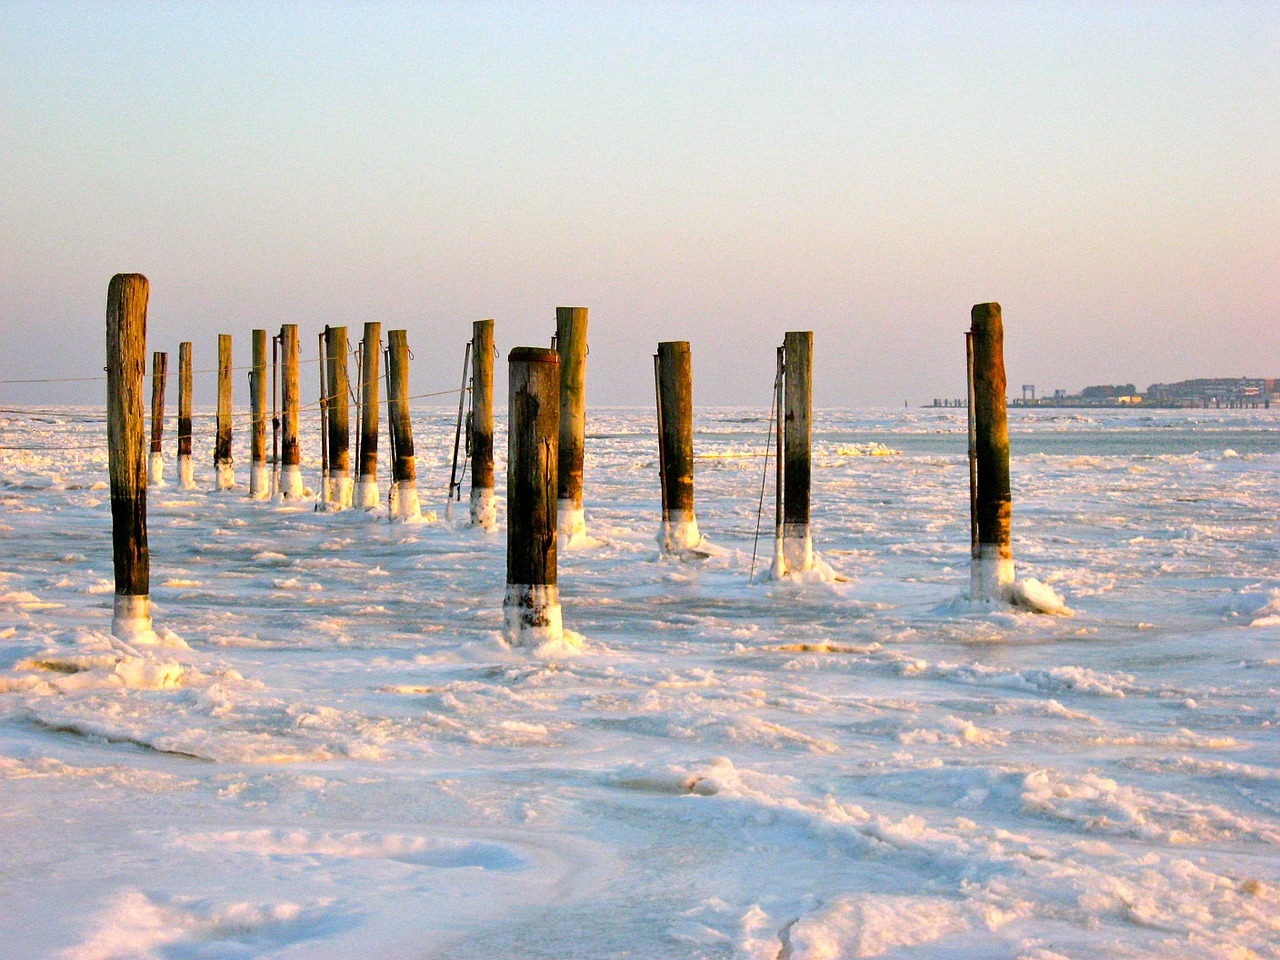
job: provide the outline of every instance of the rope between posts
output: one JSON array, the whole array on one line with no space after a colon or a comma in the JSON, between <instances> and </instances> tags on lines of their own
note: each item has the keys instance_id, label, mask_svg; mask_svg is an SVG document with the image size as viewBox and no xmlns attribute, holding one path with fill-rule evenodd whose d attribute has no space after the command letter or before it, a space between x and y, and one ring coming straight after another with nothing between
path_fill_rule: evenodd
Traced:
<instances>
[{"instance_id":1,"label":"rope between posts","mask_svg":"<svg viewBox=\"0 0 1280 960\"><path fill-rule=\"evenodd\" d=\"M104 381L109 379L104 375L85 377L39 378L0 379L0 385L42 384ZM220 368L204 368L190 371L192 375L220 374ZM234 365L228 368L229 372L253 371L254 367L250 365ZM451 394L456 391L450 390L436 393L421 394L407 399L413 399ZM170 378L180 376L180 370L169 368L162 378L167 382ZM298 364L321 363L323 358L318 357L306 359L299 358ZM388 375L385 369L378 376L379 380L386 381ZM348 349L348 359L357 356L356 349ZM148 378L155 376L151 371L144 375Z\"/></svg>"},{"instance_id":2,"label":"rope between posts","mask_svg":"<svg viewBox=\"0 0 1280 960\"><path fill-rule=\"evenodd\" d=\"M36 384L82 382L104 381L108 379L106 375L85 377L45 378L10 379L0 379L0 385L17 384ZM217 374L221 372L220 368L205 368L191 371L192 375ZM253 371L253 364L243 366L235 365L228 368L229 372L246 371ZM180 370L168 369L164 377L166 381L171 377L180 376ZM299 364L320 363L320 357L305 359L299 358ZM149 378L154 375L150 371L144 375ZM353 357L355 352L351 350L348 355ZM386 378L384 373L379 379Z\"/></svg>"},{"instance_id":3,"label":"rope between posts","mask_svg":"<svg viewBox=\"0 0 1280 960\"><path fill-rule=\"evenodd\" d=\"M32 451L93 450L102 451L106 448L100 443L95 444L79 445L38 446L34 445L30 446L14 446L0 445L0 450L9 451Z\"/></svg>"},{"instance_id":4,"label":"rope between posts","mask_svg":"<svg viewBox=\"0 0 1280 960\"><path fill-rule=\"evenodd\" d=\"M85 423L100 423L106 421L105 413L80 414L48 409L0 408L0 414L7 414L32 417L48 417ZM460 391L456 388L408 396L405 400L421 399L455 395ZM192 420L217 419L218 413L200 412L191 414ZM255 416L252 411L246 412L241 411L231 414L233 419L251 419ZM299 411L317 409L322 402L333 398L326 397L319 401L299 407ZM261 419L270 420L270 413L265 411L259 415ZM166 420L177 418L177 414L166 413ZM385 405L391 403L390 399L381 399L380 404Z\"/></svg>"},{"instance_id":5,"label":"rope between posts","mask_svg":"<svg viewBox=\"0 0 1280 960\"><path fill-rule=\"evenodd\" d=\"M772 392L773 398L771 404L766 433L766 446L763 455L765 461L763 470L757 514L749 579L749 584L753 584L763 509L763 500L767 483L769 458L775 411L781 416L781 411L777 410L777 397L781 374L780 369L775 376L774 388Z\"/></svg>"}]
</instances>

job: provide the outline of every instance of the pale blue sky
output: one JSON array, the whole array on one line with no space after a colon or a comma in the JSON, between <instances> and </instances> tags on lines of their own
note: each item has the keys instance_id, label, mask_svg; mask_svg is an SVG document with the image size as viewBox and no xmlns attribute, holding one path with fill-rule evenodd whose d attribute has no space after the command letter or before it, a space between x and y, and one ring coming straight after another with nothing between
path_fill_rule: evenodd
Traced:
<instances>
[{"instance_id":1,"label":"pale blue sky","mask_svg":"<svg viewBox=\"0 0 1280 960\"><path fill-rule=\"evenodd\" d=\"M658 339L691 340L697 403L768 403L774 348L788 329L814 329L818 404L916 403L963 392L963 334L972 302L1003 303L1010 383L1076 389L1088 383L1217 375L1280 375L1276 323L1280 289L1280 3L218 3L3 3L0 17L0 259L0 377L93 375L101 369L106 284L113 272L139 271L151 278L150 349L194 339L198 366L210 364L216 332L231 332L246 359L250 328L299 322L309 351L323 323L406 327L415 353L415 391L454 386L472 319L495 317L500 349L548 341L557 304L591 308L589 396L594 403L649 403L652 353ZM46 391L0 384L0 399L99 399L97 386Z\"/></svg>"}]
</instances>

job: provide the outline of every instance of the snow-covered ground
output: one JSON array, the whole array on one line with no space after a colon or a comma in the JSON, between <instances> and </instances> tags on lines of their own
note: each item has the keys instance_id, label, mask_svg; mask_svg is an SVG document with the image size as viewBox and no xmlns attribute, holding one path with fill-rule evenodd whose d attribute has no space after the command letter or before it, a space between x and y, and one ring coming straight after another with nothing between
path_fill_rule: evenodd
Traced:
<instances>
[{"instance_id":1,"label":"snow-covered ground","mask_svg":"<svg viewBox=\"0 0 1280 960\"><path fill-rule=\"evenodd\" d=\"M648 410L590 410L586 469L588 542L560 553L564 625L585 639L579 656L543 659L501 645L505 537L443 520L452 416L425 408L414 418L423 501L442 521L394 525L381 515L249 501L243 435L236 437L238 491L214 493L209 432L197 437L198 491L179 490L169 452L169 485L149 491L153 597L160 646L128 646L110 637L112 586L104 424L92 411L64 409L47 416L0 413L0 956L8 958L705 958L1280 958L1280 411L1011 411L1017 574L1046 581L1076 610L1073 618L974 608L959 600L969 584L964 410L819 411L815 419L814 548L847 582L762 582L773 554L769 489L754 582L748 583L766 445L762 411L701 409L696 431L698 524L716 550L707 560L659 559L654 427ZM306 426L306 483L318 487L316 427Z\"/></svg>"}]
</instances>

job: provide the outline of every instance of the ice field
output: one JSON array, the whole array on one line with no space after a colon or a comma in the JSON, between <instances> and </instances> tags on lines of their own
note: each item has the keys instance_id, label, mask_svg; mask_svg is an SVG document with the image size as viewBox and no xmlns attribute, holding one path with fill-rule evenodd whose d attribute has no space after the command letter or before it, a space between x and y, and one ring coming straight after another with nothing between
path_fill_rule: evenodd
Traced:
<instances>
[{"instance_id":1,"label":"ice field","mask_svg":"<svg viewBox=\"0 0 1280 960\"><path fill-rule=\"evenodd\" d=\"M453 411L423 407L413 419L423 503L439 523L389 523L387 516L247 500L246 435L236 435L238 491L214 493L210 420L196 421L197 491L179 490L170 446L168 485L148 491L156 646L129 646L110 637L113 585L104 421L92 409L0 414L0 956L7 958L447 958L451 960L653 958L1008 960L1280 957L1280 410L1010 410L1017 571L1062 593L1072 618L966 605L969 532L964 410L815 410L812 526L816 551L848 582L771 582L771 476L753 582L749 583L766 444L766 410L699 409L695 433L697 514L715 555L699 562L660 558L655 426L649 409L589 409L585 482L589 542L559 553L564 625L584 639L578 656L539 658L501 643L505 537L444 519ZM319 486L317 425L303 431L307 484ZM501 494L506 444L501 419L495 445Z\"/></svg>"}]
</instances>

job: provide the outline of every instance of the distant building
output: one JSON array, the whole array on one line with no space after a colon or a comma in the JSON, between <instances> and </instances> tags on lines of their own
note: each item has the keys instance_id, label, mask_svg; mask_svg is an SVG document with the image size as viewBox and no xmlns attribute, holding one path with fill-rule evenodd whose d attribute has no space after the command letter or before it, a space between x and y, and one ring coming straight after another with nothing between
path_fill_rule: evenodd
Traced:
<instances>
[{"instance_id":1,"label":"distant building","mask_svg":"<svg viewBox=\"0 0 1280 960\"><path fill-rule=\"evenodd\" d=\"M1130 383L1119 385L1098 385L1085 387L1081 392L1080 396L1084 399L1105 399L1134 396L1138 393L1135 384Z\"/></svg>"},{"instance_id":2,"label":"distant building","mask_svg":"<svg viewBox=\"0 0 1280 960\"><path fill-rule=\"evenodd\" d=\"M1275 397L1277 378L1241 378L1206 378L1187 380L1171 383L1158 383L1150 385L1146 395L1148 402L1158 405L1179 406L1248 406L1269 405Z\"/></svg>"},{"instance_id":3,"label":"distant building","mask_svg":"<svg viewBox=\"0 0 1280 960\"><path fill-rule=\"evenodd\" d=\"M1130 406L1250 408L1255 407L1269 408L1273 402L1280 403L1280 378L1207 378L1152 384L1145 394L1139 393L1133 383L1094 385L1086 387L1077 394L1068 394L1066 390L1054 389L1052 398L1036 398L1032 385L1023 385L1022 397L1009 397L1008 405L1020 407L1044 406L1082 407ZM944 401L934 401L935 406L952 404Z\"/></svg>"}]
</instances>

